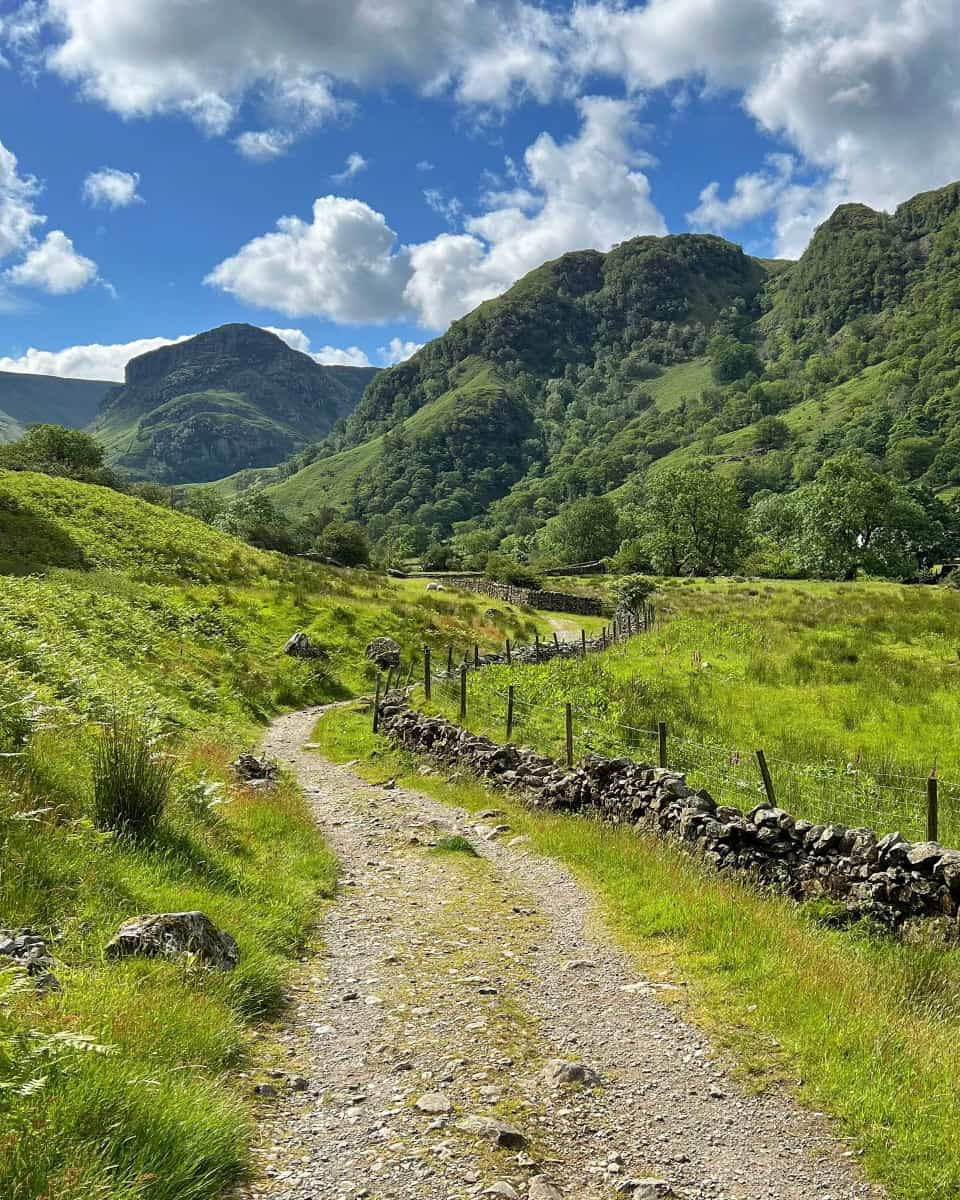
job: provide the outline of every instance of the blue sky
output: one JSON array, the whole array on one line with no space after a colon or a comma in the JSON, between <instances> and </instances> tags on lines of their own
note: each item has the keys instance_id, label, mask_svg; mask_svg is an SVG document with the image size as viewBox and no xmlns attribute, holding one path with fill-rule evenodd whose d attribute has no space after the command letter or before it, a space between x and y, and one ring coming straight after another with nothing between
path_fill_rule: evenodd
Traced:
<instances>
[{"instance_id":1,"label":"blue sky","mask_svg":"<svg viewBox=\"0 0 960 1200\"><path fill-rule=\"evenodd\" d=\"M540 4L518 0L276 0L268 7L254 0L0 0L0 369L118 378L131 353L231 320L280 329L292 344L328 361L391 362L546 258L590 245L603 249L634 234L703 230L725 234L756 253L795 256L835 204L854 199L889 209L916 192L960 178L958 139L960 6L950 0L669 0Z\"/></svg>"}]
</instances>

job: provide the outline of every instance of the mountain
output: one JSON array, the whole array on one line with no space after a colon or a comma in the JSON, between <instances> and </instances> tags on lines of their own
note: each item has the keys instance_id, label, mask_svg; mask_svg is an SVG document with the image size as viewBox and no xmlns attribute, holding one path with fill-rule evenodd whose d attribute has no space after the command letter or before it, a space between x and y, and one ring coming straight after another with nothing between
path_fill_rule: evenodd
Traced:
<instances>
[{"instance_id":1,"label":"mountain","mask_svg":"<svg viewBox=\"0 0 960 1200\"><path fill-rule=\"evenodd\" d=\"M152 478L164 483L198 482L216 479L242 469L274 466L311 441L324 437L338 420L349 415L377 369L319 365L307 355L294 350L273 333L245 324L229 324L134 358L126 366L124 384L109 395L90 430L106 444L110 463L136 476Z\"/></svg>"},{"instance_id":2,"label":"mountain","mask_svg":"<svg viewBox=\"0 0 960 1200\"><path fill-rule=\"evenodd\" d=\"M627 504L649 473L697 462L734 476L745 502L758 490L786 491L811 478L825 457L856 449L900 481L942 490L960 486L960 183L912 198L891 214L844 204L817 230L799 262L758 259L717 236L636 237L607 252L572 252L533 271L501 296L481 305L407 361L376 376L354 411L326 440L298 455L266 489L280 507L295 516L330 502L367 523L375 539L400 529L421 543L474 529L487 530L492 541L533 533L573 497L612 494Z\"/></svg>"},{"instance_id":3,"label":"mountain","mask_svg":"<svg viewBox=\"0 0 960 1200\"><path fill-rule=\"evenodd\" d=\"M32 423L49 423L81 428L89 424L95 417L102 401L114 385L108 382L83 380L0 371L0 441L14 441L23 433L23 427Z\"/></svg>"}]
</instances>

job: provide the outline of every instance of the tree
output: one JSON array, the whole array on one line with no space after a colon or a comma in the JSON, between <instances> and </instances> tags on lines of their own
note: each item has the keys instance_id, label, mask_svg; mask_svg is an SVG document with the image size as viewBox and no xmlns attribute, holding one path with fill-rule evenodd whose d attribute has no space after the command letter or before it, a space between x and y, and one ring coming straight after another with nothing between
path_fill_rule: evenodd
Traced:
<instances>
[{"instance_id":1,"label":"tree","mask_svg":"<svg viewBox=\"0 0 960 1200\"><path fill-rule=\"evenodd\" d=\"M493 552L488 555L484 570L486 577L491 580L519 587L538 589L542 586L540 578L531 567L503 553Z\"/></svg>"},{"instance_id":2,"label":"tree","mask_svg":"<svg viewBox=\"0 0 960 1200\"><path fill-rule=\"evenodd\" d=\"M101 443L85 432L52 424L36 424L30 426L20 440L3 447L0 451L0 467L35 471L92 482L103 468L105 451Z\"/></svg>"},{"instance_id":3,"label":"tree","mask_svg":"<svg viewBox=\"0 0 960 1200\"><path fill-rule=\"evenodd\" d=\"M762 367L756 351L753 347L727 335L719 334L710 340L708 351L714 380L719 384L733 383L751 373L760 374Z\"/></svg>"},{"instance_id":4,"label":"tree","mask_svg":"<svg viewBox=\"0 0 960 1200\"><path fill-rule=\"evenodd\" d=\"M224 511L226 507L226 501L222 494L212 485L203 485L190 488L178 506L184 512L212 525Z\"/></svg>"},{"instance_id":5,"label":"tree","mask_svg":"<svg viewBox=\"0 0 960 1200\"><path fill-rule=\"evenodd\" d=\"M213 522L216 527L261 549L276 550L289 553L295 549L288 521L265 494L258 489L251 488L237 496Z\"/></svg>"},{"instance_id":6,"label":"tree","mask_svg":"<svg viewBox=\"0 0 960 1200\"><path fill-rule=\"evenodd\" d=\"M614 554L619 546L620 538L619 520L613 504L606 497L583 497L564 506L560 513L547 524L540 538L541 548L545 555L565 564L583 563L597 560Z\"/></svg>"},{"instance_id":7,"label":"tree","mask_svg":"<svg viewBox=\"0 0 960 1200\"><path fill-rule=\"evenodd\" d=\"M365 530L359 522L342 520L338 518L329 522L314 543L315 550L324 557L344 566L355 566L368 565L370 561L370 547Z\"/></svg>"},{"instance_id":8,"label":"tree","mask_svg":"<svg viewBox=\"0 0 960 1200\"><path fill-rule=\"evenodd\" d=\"M653 581L641 575L632 575L624 578L616 590L620 606L635 614L640 614L646 602L656 589Z\"/></svg>"},{"instance_id":9,"label":"tree","mask_svg":"<svg viewBox=\"0 0 960 1200\"><path fill-rule=\"evenodd\" d=\"M859 454L846 454L827 461L819 470L813 483L799 489L796 495L798 557L804 569L817 576L844 579L852 578L860 571L892 578L910 579L929 550L943 535L925 508L907 489L883 475Z\"/></svg>"},{"instance_id":10,"label":"tree","mask_svg":"<svg viewBox=\"0 0 960 1200\"><path fill-rule=\"evenodd\" d=\"M771 415L762 418L756 422L753 433L753 439L755 447L762 450L774 450L784 448L789 442L791 438L791 432L789 427L783 419Z\"/></svg>"},{"instance_id":11,"label":"tree","mask_svg":"<svg viewBox=\"0 0 960 1200\"><path fill-rule=\"evenodd\" d=\"M745 515L739 506L734 481L704 469L678 468L657 473L647 481L646 498L641 519L643 527L642 540L655 570L662 574L709 575L732 570L740 563L746 550L747 537Z\"/></svg>"}]
</instances>

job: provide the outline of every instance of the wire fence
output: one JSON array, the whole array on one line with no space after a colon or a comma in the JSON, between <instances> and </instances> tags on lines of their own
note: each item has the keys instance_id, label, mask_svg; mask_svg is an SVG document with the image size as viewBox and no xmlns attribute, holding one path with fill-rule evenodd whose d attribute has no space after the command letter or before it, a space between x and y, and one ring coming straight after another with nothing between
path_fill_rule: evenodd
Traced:
<instances>
[{"instance_id":1,"label":"wire fence","mask_svg":"<svg viewBox=\"0 0 960 1200\"><path fill-rule=\"evenodd\" d=\"M457 664L452 673L430 671L430 699L428 708L498 741L511 740L561 761L591 753L607 757L622 757L667 767L685 775L692 787L705 788L717 802L746 810L766 800L814 824L841 824L853 828L869 828L881 833L898 830L912 840L933 840L960 847L960 782L866 763L856 760L841 762L800 762L763 753L762 749L702 741L673 732L665 724L644 728L621 723L575 704L534 701L519 694L516 686L497 687ZM417 671L411 670L407 677L416 683Z\"/></svg>"}]
</instances>

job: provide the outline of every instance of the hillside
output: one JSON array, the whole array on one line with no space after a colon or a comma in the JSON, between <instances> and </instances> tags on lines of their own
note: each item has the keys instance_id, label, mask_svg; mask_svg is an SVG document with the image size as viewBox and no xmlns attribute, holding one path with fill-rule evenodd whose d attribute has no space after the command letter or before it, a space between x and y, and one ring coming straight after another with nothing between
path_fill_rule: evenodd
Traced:
<instances>
[{"instance_id":1,"label":"hillside","mask_svg":"<svg viewBox=\"0 0 960 1200\"><path fill-rule=\"evenodd\" d=\"M0 441L14 441L21 435L23 427L31 423L52 423L82 429L95 418L101 403L114 385L108 382L72 379L12 372L0 372Z\"/></svg>"},{"instance_id":2,"label":"hillside","mask_svg":"<svg viewBox=\"0 0 960 1200\"><path fill-rule=\"evenodd\" d=\"M648 473L695 463L715 466L734 479L744 505L758 491L787 492L810 479L826 458L854 450L901 484L943 490L960 484L960 410L954 400L960 376L960 323L954 302L960 283L960 183L915 197L890 214L844 204L819 228L798 263L751 258L723 239L701 235L635 238L604 255L592 251L569 254L532 272L502 296L483 304L406 362L381 373L334 435L301 455L268 490L280 506L297 513L330 501L368 524L375 538L401 525L421 544L472 528L487 530L494 545L505 537L528 539L568 502L578 496L615 494L620 507L636 502ZM488 387L486 407L464 402L481 377Z\"/></svg>"},{"instance_id":3,"label":"hillside","mask_svg":"<svg viewBox=\"0 0 960 1200\"><path fill-rule=\"evenodd\" d=\"M293 350L277 336L250 325L236 324L221 327L137 357L127 364L124 384L110 394L90 430L107 445L111 464L137 476L173 483L213 480L242 469L273 466L312 440L326 436L336 421L349 415L376 369L321 366L307 355Z\"/></svg>"}]
</instances>

